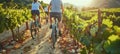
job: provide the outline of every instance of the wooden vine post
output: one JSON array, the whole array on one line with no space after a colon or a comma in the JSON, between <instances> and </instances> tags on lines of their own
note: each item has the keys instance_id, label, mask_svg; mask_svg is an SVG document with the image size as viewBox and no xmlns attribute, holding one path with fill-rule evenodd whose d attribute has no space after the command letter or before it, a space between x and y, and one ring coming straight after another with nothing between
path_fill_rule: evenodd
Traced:
<instances>
[{"instance_id":1,"label":"wooden vine post","mask_svg":"<svg viewBox=\"0 0 120 54\"><path fill-rule=\"evenodd\" d=\"M28 22L27 20L26 25L26 30L28 30L29 29Z\"/></svg>"},{"instance_id":2,"label":"wooden vine post","mask_svg":"<svg viewBox=\"0 0 120 54\"><path fill-rule=\"evenodd\" d=\"M101 11L102 10L98 9L98 32L100 32L100 29L102 25L102 22Z\"/></svg>"}]
</instances>

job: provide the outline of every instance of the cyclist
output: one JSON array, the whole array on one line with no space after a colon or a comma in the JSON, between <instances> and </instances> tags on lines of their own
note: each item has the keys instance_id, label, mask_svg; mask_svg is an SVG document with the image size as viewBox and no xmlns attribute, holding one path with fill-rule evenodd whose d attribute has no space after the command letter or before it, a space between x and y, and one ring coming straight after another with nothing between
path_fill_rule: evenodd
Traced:
<instances>
[{"instance_id":1,"label":"cyclist","mask_svg":"<svg viewBox=\"0 0 120 54\"><path fill-rule=\"evenodd\" d=\"M52 17L57 18L58 22L59 34L61 37L61 25L60 25L62 22L62 14L64 10L62 2L62 0L51 0L50 4L48 6L48 10L49 14L48 14L50 17L50 28L52 28ZM51 8L51 13L50 11Z\"/></svg>"},{"instance_id":2,"label":"cyclist","mask_svg":"<svg viewBox=\"0 0 120 54\"><path fill-rule=\"evenodd\" d=\"M48 10L49 14L48 14L50 18L50 28L52 28L52 17L57 18L58 22L59 35L59 36L63 35L61 33L61 25L60 25L62 22L62 14L64 10L63 5L61 0L51 0L50 4L48 6ZM55 48L54 44L53 43L53 48ZM51 13L50 11L51 9Z\"/></svg>"},{"instance_id":3,"label":"cyclist","mask_svg":"<svg viewBox=\"0 0 120 54\"><path fill-rule=\"evenodd\" d=\"M40 13L39 9L41 8L43 12L43 7L41 5L38 1L39 0L34 0L32 4L31 12L32 16L32 18L35 20L33 21L37 20L35 19L37 14L38 18L39 24L40 22ZM41 26L40 25L40 27L41 27Z\"/></svg>"}]
</instances>

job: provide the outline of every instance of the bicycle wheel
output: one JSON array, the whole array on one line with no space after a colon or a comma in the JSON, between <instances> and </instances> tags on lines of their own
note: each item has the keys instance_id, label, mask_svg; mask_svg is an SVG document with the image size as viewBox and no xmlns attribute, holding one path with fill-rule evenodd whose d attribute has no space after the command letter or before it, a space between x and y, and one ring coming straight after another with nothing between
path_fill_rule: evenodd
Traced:
<instances>
[{"instance_id":1,"label":"bicycle wheel","mask_svg":"<svg viewBox=\"0 0 120 54\"><path fill-rule=\"evenodd\" d=\"M30 26L31 36L33 40L34 38L34 37L36 34L37 33L35 27L35 23L33 22L32 21Z\"/></svg>"},{"instance_id":2,"label":"bicycle wheel","mask_svg":"<svg viewBox=\"0 0 120 54\"><path fill-rule=\"evenodd\" d=\"M51 36L53 44L53 46L54 46L57 40L57 35L56 28L54 27L52 27L52 31Z\"/></svg>"}]
</instances>

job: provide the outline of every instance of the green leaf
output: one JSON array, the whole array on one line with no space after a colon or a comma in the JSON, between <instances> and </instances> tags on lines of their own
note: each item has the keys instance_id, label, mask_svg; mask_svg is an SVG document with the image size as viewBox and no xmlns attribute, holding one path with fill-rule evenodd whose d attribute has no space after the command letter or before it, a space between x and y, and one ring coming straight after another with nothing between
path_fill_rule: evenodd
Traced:
<instances>
[{"instance_id":1,"label":"green leaf","mask_svg":"<svg viewBox=\"0 0 120 54\"><path fill-rule=\"evenodd\" d=\"M104 44L104 47L107 52L107 53L116 54L120 54L120 45L119 47L120 43L120 37L117 35L111 35L108 39Z\"/></svg>"}]
</instances>

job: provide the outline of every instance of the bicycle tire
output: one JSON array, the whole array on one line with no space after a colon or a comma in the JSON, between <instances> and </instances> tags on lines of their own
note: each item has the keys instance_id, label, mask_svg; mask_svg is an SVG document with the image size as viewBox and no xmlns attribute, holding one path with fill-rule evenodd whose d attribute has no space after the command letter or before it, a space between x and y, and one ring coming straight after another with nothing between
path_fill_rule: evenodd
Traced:
<instances>
[{"instance_id":1,"label":"bicycle tire","mask_svg":"<svg viewBox=\"0 0 120 54\"><path fill-rule=\"evenodd\" d=\"M52 29L51 38L52 38L53 46L55 45L57 38L56 37L56 33L55 29L56 28Z\"/></svg>"},{"instance_id":2,"label":"bicycle tire","mask_svg":"<svg viewBox=\"0 0 120 54\"><path fill-rule=\"evenodd\" d=\"M31 22L30 27L30 31L32 39L34 39L34 35L35 37L37 33L36 30L34 26L36 26L35 23L36 22Z\"/></svg>"}]
</instances>

